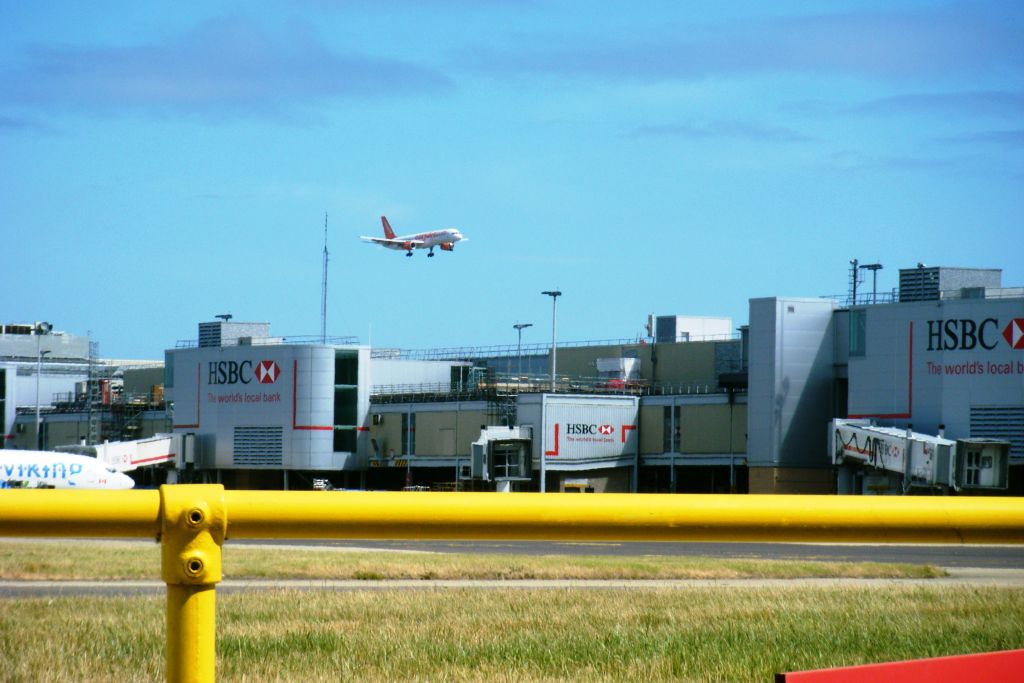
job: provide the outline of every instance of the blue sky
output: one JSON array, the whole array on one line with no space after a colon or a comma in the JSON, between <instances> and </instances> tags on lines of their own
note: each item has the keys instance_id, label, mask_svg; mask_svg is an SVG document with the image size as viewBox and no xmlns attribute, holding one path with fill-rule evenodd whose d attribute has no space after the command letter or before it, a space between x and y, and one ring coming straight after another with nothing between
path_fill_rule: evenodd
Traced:
<instances>
[{"instance_id":1,"label":"blue sky","mask_svg":"<svg viewBox=\"0 0 1024 683\"><path fill-rule=\"evenodd\" d=\"M899 268L917 264L1002 268L1004 285L1024 285L1024 225L1024 5L1012 2L738 2L350 1L310 0L306 2L100 3L1 3L0 14L0 229L8 250L0 276L4 322L50 320L59 329L92 336L107 357L158 358L179 339L195 339L197 323L229 311L239 320L268 321L276 335L319 334L323 213L329 213L328 333L404 348L515 343L514 322L534 322L523 342L550 339L550 300L539 292L559 287L558 339L637 338L648 313L725 316L744 324L749 297L844 294L849 259L883 263L878 288L893 289ZM360 242L358 235L378 234L383 213L400 233L455 225L471 239L451 254L405 256Z\"/></svg>"}]
</instances>

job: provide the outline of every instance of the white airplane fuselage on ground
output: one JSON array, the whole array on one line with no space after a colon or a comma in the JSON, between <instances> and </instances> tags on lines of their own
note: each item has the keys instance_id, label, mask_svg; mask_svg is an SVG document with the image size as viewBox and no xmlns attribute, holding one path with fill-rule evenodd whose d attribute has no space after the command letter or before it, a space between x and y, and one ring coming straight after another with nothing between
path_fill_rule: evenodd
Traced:
<instances>
[{"instance_id":1,"label":"white airplane fuselage on ground","mask_svg":"<svg viewBox=\"0 0 1024 683\"><path fill-rule=\"evenodd\" d=\"M428 256L433 257L433 248L438 247L443 251L453 251L455 243L462 241L468 241L458 229L452 228L419 233L411 235L397 236L391 227L386 217L382 215L381 219L384 230L384 237L361 236L362 240L374 243L390 249L405 251L407 256L412 256L412 249L429 249Z\"/></svg>"},{"instance_id":2,"label":"white airplane fuselage on ground","mask_svg":"<svg viewBox=\"0 0 1024 683\"><path fill-rule=\"evenodd\" d=\"M18 487L39 488L120 489L132 489L135 481L111 466L92 457L78 454L38 451L0 449L0 488Z\"/></svg>"}]
</instances>

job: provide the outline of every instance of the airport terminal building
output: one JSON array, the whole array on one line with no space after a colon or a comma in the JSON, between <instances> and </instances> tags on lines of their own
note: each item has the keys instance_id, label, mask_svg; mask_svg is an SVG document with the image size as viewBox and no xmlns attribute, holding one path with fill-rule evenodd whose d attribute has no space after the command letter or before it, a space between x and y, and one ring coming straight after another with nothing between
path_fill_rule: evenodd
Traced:
<instances>
[{"instance_id":1,"label":"airport terminal building","mask_svg":"<svg viewBox=\"0 0 1024 683\"><path fill-rule=\"evenodd\" d=\"M884 302L861 300L843 307L827 299L774 298L750 300L751 353L749 438L752 491L823 490L836 479L833 464L823 446L831 418L853 418L953 439L988 439L1007 443L1009 490L1024 494L1024 288L1002 288L998 270L921 267L900 271L900 289ZM897 481L886 492L901 491Z\"/></svg>"},{"instance_id":2,"label":"airport terminal building","mask_svg":"<svg viewBox=\"0 0 1024 683\"><path fill-rule=\"evenodd\" d=\"M999 270L919 267L900 271L900 287L890 295L848 298L773 297L750 299L748 324L735 329L727 319L661 316L647 339L558 345L556 378L549 377L551 349L545 345L420 350L374 349L349 340L271 338L268 323L202 323L198 340L165 352L164 382L170 427L185 443L171 477L178 481L218 481L237 488L406 488L602 492L905 493L911 490L896 472L882 485L869 464L836 464L828 442L833 418L853 418L950 439L985 439L1006 445L1008 471L1002 491L1024 494L1024 289L1002 288Z\"/></svg>"}]
</instances>

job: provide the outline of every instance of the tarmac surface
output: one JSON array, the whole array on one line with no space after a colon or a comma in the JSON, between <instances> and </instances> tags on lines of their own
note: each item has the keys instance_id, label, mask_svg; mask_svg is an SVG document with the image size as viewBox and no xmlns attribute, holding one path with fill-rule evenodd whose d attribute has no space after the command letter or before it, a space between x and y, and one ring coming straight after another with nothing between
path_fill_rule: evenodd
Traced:
<instances>
[{"instance_id":1,"label":"tarmac surface","mask_svg":"<svg viewBox=\"0 0 1024 683\"><path fill-rule=\"evenodd\" d=\"M698 556L716 558L794 560L809 560L831 562L876 562L922 564L953 567L1024 569L1024 545L829 544L706 542L559 542L537 541L361 541L314 540L287 541L228 541L245 545L300 546L326 548L420 552L541 555L671 556Z\"/></svg>"},{"instance_id":2,"label":"tarmac surface","mask_svg":"<svg viewBox=\"0 0 1024 683\"><path fill-rule=\"evenodd\" d=\"M216 585L219 594L277 590L348 592L355 591L482 589L505 590L630 590L671 589L676 590L722 588L736 589L751 588L805 589L810 588L862 588L904 586L914 586L935 588L968 586L1024 589L1024 569L974 569L950 568L946 577L927 579L873 579L851 578L638 580L317 580L225 580ZM0 581L0 597L26 597L140 595L164 595L167 586L160 581L9 581Z\"/></svg>"},{"instance_id":3,"label":"tarmac surface","mask_svg":"<svg viewBox=\"0 0 1024 683\"><path fill-rule=\"evenodd\" d=\"M461 589L567 589L580 590L635 589L776 588L918 586L986 586L1006 588L1024 588L1024 547L1003 545L899 545L752 543L588 543L477 541L302 541L262 542L227 541L232 544L266 547L303 547L344 551L552 555L675 556L699 556L721 558L863 562L869 561L928 564L946 569L948 576L928 579L870 579L848 578L645 580L224 580L216 586L219 594L270 590L331 591L434 590ZM13 581L0 579L0 597L112 595L164 595L166 585L158 580L132 581ZM150 540L132 539L104 542L153 544Z\"/></svg>"}]
</instances>

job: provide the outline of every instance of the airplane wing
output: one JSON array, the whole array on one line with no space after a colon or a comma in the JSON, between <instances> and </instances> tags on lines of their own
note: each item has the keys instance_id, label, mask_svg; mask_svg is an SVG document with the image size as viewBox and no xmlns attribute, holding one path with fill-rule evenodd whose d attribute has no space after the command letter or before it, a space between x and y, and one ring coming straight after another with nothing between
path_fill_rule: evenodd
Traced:
<instances>
[{"instance_id":1,"label":"airplane wing","mask_svg":"<svg viewBox=\"0 0 1024 683\"><path fill-rule=\"evenodd\" d=\"M376 237L362 236L360 238L361 240L378 244L399 246L405 248L406 246L415 247L425 244L423 240L412 240L392 239Z\"/></svg>"}]
</instances>

